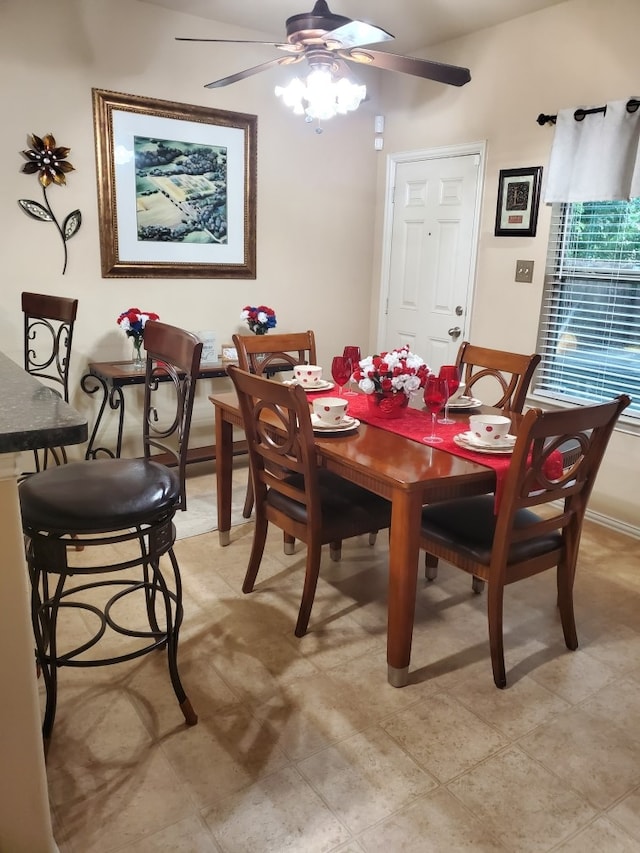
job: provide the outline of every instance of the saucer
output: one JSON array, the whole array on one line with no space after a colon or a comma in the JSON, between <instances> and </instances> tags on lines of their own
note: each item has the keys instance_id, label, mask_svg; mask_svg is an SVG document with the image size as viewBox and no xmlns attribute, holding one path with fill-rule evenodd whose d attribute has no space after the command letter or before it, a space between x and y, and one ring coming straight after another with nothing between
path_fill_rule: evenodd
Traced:
<instances>
[{"instance_id":1,"label":"saucer","mask_svg":"<svg viewBox=\"0 0 640 853\"><path fill-rule=\"evenodd\" d=\"M335 386L333 382L322 379L313 385L304 385L294 378L290 380L285 380L285 384L292 385L300 384L306 392L317 392L331 389Z\"/></svg>"},{"instance_id":2,"label":"saucer","mask_svg":"<svg viewBox=\"0 0 640 853\"><path fill-rule=\"evenodd\" d=\"M504 455L512 453L515 445L515 436L509 436L504 440L500 442L494 442L491 444L487 444L478 440L472 432L464 432L454 436L454 442L465 449L481 453L500 454Z\"/></svg>"},{"instance_id":3,"label":"saucer","mask_svg":"<svg viewBox=\"0 0 640 853\"><path fill-rule=\"evenodd\" d=\"M315 431L323 433L328 432L344 432L356 429L360 424L359 420L348 415L345 416L339 424L329 425L322 422L315 413L311 413L311 418L312 426Z\"/></svg>"},{"instance_id":4,"label":"saucer","mask_svg":"<svg viewBox=\"0 0 640 853\"><path fill-rule=\"evenodd\" d=\"M468 431L462 434L465 439L470 443L482 448L492 448L499 447L503 448L508 447L513 447L516 440L516 435L508 434L501 439L495 439L491 441L484 441L480 439L471 431Z\"/></svg>"},{"instance_id":5,"label":"saucer","mask_svg":"<svg viewBox=\"0 0 640 853\"><path fill-rule=\"evenodd\" d=\"M462 411L480 407L482 404L481 400L471 397L462 395L449 401L448 406L450 410L457 410Z\"/></svg>"}]
</instances>

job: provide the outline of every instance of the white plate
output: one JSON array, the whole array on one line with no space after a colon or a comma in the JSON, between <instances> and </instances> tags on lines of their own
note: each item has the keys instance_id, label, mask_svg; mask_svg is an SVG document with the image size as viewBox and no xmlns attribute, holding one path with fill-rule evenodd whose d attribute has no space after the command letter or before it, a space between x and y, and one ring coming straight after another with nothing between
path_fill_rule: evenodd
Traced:
<instances>
[{"instance_id":1,"label":"white plate","mask_svg":"<svg viewBox=\"0 0 640 853\"><path fill-rule=\"evenodd\" d=\"M465 449L480 453L504 455L508 455L512 454L514 447L514 443L499 446L488 446L475 441L471 441L466 438L467 433L462 433L454 436L454 442L459 446Z\"/></svg>"},{"instance_id":2,"label":"white plate","mask_svg":"<svg viewBox=\"0 0 640 853\"><path fill-rule=\"evenodd\" d=\"M312 386L302 386L306 392L312 393L313 392L318 392L328 390L334 387L334 382L322 379L316 385ZM291 385L300 384L294 379L290 380L285 380L285 384Z\"/></svg>"},{"instance_id":3,"label":"white plate","mask_svg":"<svg viewBox=\"0 0 640 853\"><path fill-rule=\"evenodd\" d=\"M482 401L476 398L465 396L460 396L449 401L448 405L450 410L466 410L479 407L482 405Z\"/></svg>"},{"instance_id":4,"label":"white plate","mask_svg":"<svg viewBox=\"0 0 640 853\"><path fill-rule=\"evenodd\" d=\"M474 432L468 431L461 434L465 441L480 448L512 448L516 440L516 436L511 434L506 435L503 439L495 440L486 442L476 436Z\"/></svg>"},{"instance_id":5,"label":"white plate","mask_svg":"<svg viewBox=\"0 0 640 853\"><path fill-rule=\"evenodd\" d=\"M330 426L323 423L319 420L318 416L313 413L311 415L311 420L314 432L321 433L346 432L355 429L360 425L360 421L357 419L347 415L344 419L342 423L336 425Z\"/></svg>"}]
</instances>

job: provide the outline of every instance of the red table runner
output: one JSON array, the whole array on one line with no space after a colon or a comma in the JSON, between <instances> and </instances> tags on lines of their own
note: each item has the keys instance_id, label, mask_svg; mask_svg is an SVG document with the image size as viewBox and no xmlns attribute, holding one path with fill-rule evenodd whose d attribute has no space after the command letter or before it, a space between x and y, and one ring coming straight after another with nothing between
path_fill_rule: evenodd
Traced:
<instances>
[{"instance_id":1,"label":"red table runner","mask_svg":"<svg viewBox=\"0 0 640 853\"><path fill-rule=\"evenodd\" d=\"M431 417L428 411L407 407L398 418L376 417L369 405L368 395L363 394L347 395L348 405L347 412L351 416L391 432L477 463L494 470L496 475L496 489L495 494L497 510L505 478L510 465L511 458L510 454L498 455L475 452L459 446L454 440L454 436L469 430L468 422L463 421L450 425L436 424L436 434L444 440L435 444L424 443L423 438L431 433ZM562 475L562 455L557 451L548 458L545 470L550 479ZM307 394L309 401L324 396L340 396L333 390L323 392Z\"/></svg>"}]
</instances>

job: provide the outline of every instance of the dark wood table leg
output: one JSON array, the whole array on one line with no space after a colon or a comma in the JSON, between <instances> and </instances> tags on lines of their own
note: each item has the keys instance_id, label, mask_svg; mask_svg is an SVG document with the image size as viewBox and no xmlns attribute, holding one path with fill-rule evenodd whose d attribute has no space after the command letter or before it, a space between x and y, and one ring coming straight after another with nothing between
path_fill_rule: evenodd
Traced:
<instances>
[{"instance_id":1,"label":"dark wood table leg","mask_svg":"<svg viewBox=\"0 0 640 853\"><path fill-rule=\"evenodd\" d=\"M233 433L233 424L225 418L223 409L216 407L215 414L216 456L217 506L219 541L221 546L227 546L230 542L232 491Z\"/></svg>"},{"instance_id":2,"label":"dark wood table leg","mask_svg":"<svg viewBox=\"0 0 640 853\"><path fill-rule=\"evenodd\" d=\"M388 629L387 655L388 671L388 682L395 687L402 687L407 684L414 622L419 551L419 537L422 497L419 491L407 491L399 488L393 495L392 504L392 517L389 548Z\"/></svg>"}]
</instances>

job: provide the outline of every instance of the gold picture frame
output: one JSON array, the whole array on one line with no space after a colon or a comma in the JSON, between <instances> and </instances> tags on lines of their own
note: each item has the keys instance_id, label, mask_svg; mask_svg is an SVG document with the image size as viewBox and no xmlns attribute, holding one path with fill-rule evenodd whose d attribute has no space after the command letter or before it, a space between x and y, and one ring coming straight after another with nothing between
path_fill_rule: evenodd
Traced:
<instances>
[{"instance_id":1,"label":"gold picture frame","mask_svg":"<svg viewBox=\"0 0 640 853\"><path fill-rule=\"evenodd\" d=\"M92 90L96 152L102 277L187 278L256 278L257 120L257 116L96 89Z\"/></svg>"}]
</instances>

